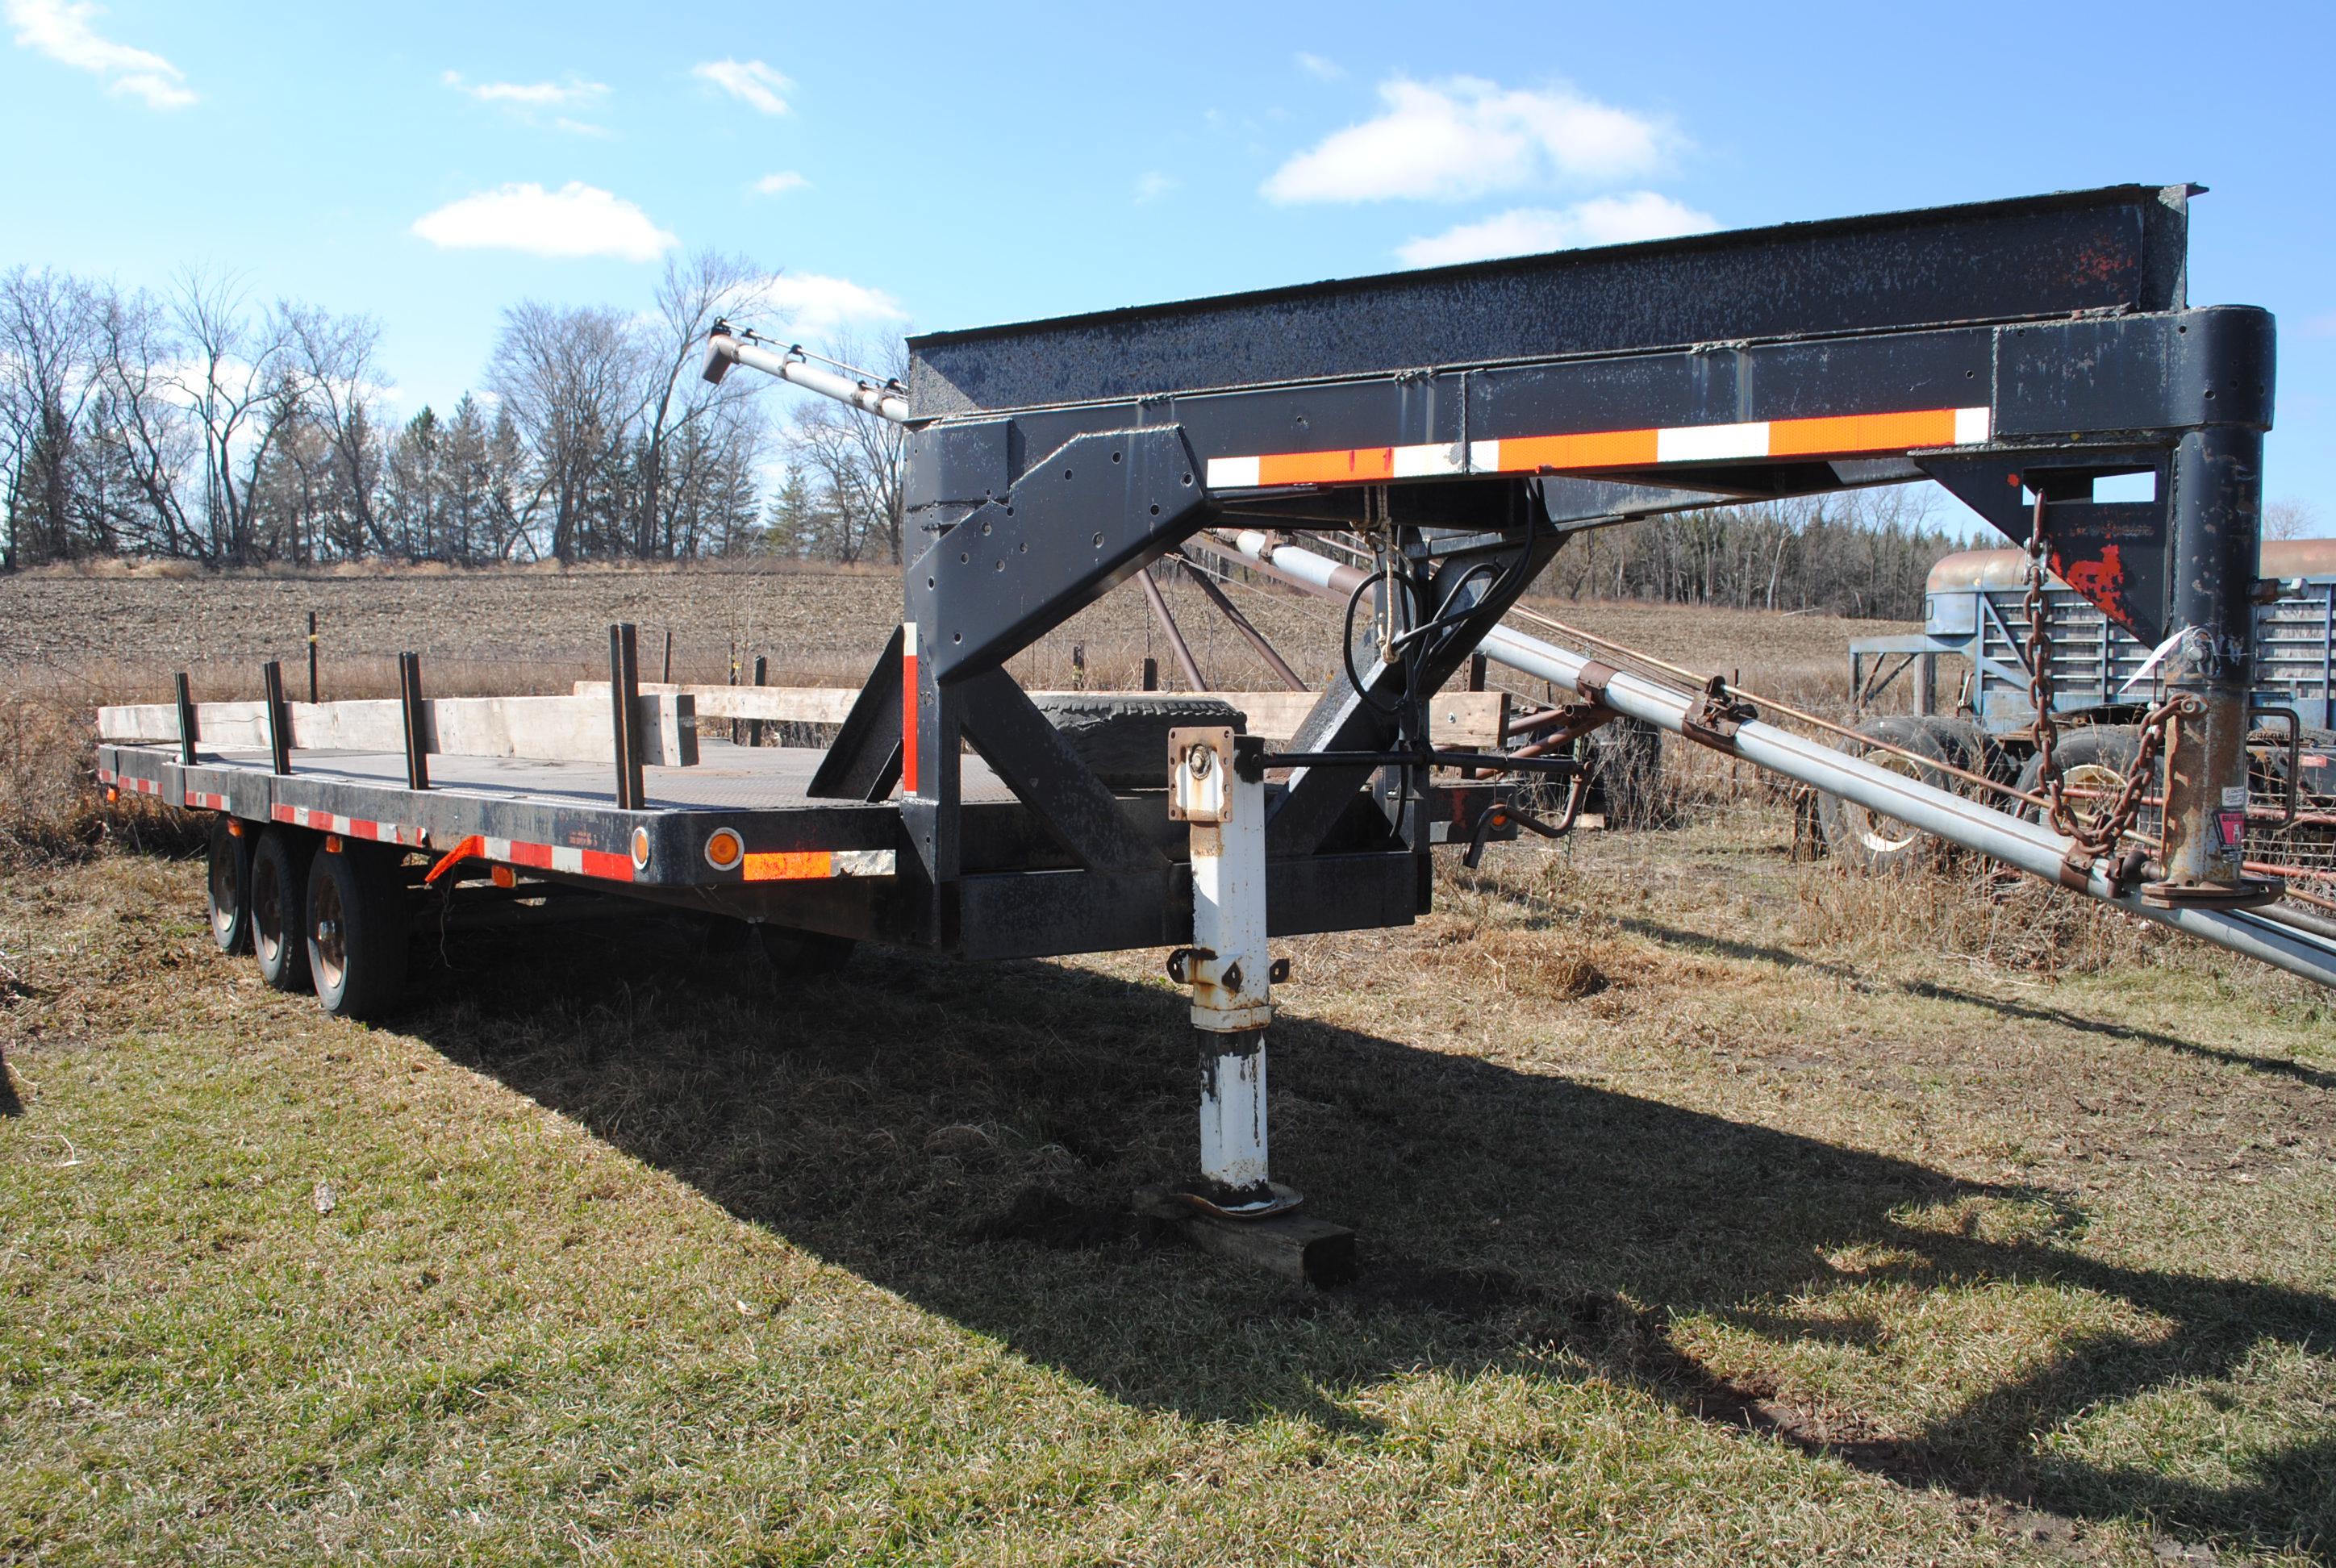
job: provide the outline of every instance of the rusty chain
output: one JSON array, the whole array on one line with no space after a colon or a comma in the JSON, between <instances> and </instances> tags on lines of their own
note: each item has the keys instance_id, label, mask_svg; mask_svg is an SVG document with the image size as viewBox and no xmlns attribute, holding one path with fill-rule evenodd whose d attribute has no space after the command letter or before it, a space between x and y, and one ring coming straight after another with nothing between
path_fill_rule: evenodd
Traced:
<instances>
[{"instance_id":1,"label":"rusty chain","mask_svg":"<svg viewBox=\"0 0 2336 1568\"><path fill-rule=\"evenodd\" d=\"M2059 734L2052 712L2051 646L2045 594L2047 549L2044 531L2046 500L2040 489L2037 493L2028 546L2029 566L2024 608L2028 622L2025 648L2029 695L2034 714L2030 735L2039 757L2039 780L2043 791L2049 823L2082 851L2097 857L2109 854L2133 829L2168 724L2182 706L2179 697L2152 706L2140 727L2134 764L2110 808L2088 822L2079 820L2065 797L2063 775L2053 753Z\"/></svg>"}]
</instances>

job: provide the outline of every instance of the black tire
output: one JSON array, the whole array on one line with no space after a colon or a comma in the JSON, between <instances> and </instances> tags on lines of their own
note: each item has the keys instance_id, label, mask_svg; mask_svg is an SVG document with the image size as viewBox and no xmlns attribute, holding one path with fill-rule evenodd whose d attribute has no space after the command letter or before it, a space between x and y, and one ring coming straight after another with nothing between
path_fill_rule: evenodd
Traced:
<instances>
[{"instance_id":1,"label":"black tire","mask_svg":"<svg viewBox=\"0 0 2336 1568\"><path fill-rule=\"evenodd\" d=\"M1867 872L1896 872L1931 866L1942 860L1945 846L1933 836L1832 794L1819 793L1817 799L1819 817L1829 853L1844 863ZM1905 749L1924 761L1845 743L1842 748L1864 756L1876 765L1937 788L1950 788L1955 781L1935 765L1953 762L1947 745L1927 723L1913 716L1888 716L1866 719L1856 727L1858 735Z\"/></svg>"},{"instance_id":2,"label":"black tire","mask_svg":"<svg viewBox=\"0 0 2336 1568\"><path fill-rule=\"evenodd\" d=\"M2008 782L2011 775L2000 746L1971 720L1935 716L1915 716L1915 723L1938 741L1950 765L1971 774ZM1978 787L1951 777L1950 783L1960 793L1970 794Z\"/></svg>"},{"instance_id":3,"label":"black tire","mask_svg":"<svg viewBox=\"0 0 2336 1568\"><path fill-rule=\"evenodd\" d=\"M2140 748L2137 730L2120 726L2093 726L2063 732L2054 745L2054 761L2065 784L2073 786L2112 791L2121 789L2133 772ZM2039 793L2043 786L2041 753L2030 755L2018 777L2017 787L2024 793ZM2156 838L2160 814L2156 807L2143 805L2137 813L2133 826L2146 837ZM2082 798L2068 802L2080 823L2108 808L2109 801ZM2049 813L2042 807L2022 807L2023 813L2030 821L2044 821ZM2152 770L2162 779L2162 759Z\"/></svg>"},{"instance_id":4,"label":"black tire","mask_svg":"<svg viewBox=\"0 0 2336 1568\"><path fill-rule=\"evenodd\" d=\"M402 857L371 845L344 841L341 849L322 848L310 858L303 926L309 978L321 1008L337 1017L376 1018L392 1010L402 998L407 975L410 923L405 888L397 870Z\"/></svg>"},{"instance_id":5,"label":"black tire","mask_svg":"<svg viewBox=\"0 0 2336 1568\"><path fill-rule=\"evenodd\" d=\"M838 973L848 964L857 946L853 939L764 923L755 926L762 946L774 974L786 979L804 979Z\"/></svg>"},{"instance_id":6,"label":"black tire","mask_svg":"<svg viewBox=\"0 0 2336 1568\"><path fill-rule=\"evenodd\" d=\"M208 849L208 905L212 934L221 952L240 955L252 950L250 901L253 832L224 812L215 813L209 828Z\"/></svg>"},{"instance_id":7,"label":"black tire","mask_svg":"<svg viewBox=\"0 0 2336 1568\"><path fill-rule=\"evenodd\" d=\"M1230 704L1201 695L1168 693L1098 696L1072 693L1036 697L1036 704L1078 755L1108 785L1121 789L1167 788L1169 780L1168 734L1174 727L1225 726L1245 734L1245 715Z\"/></svg>"},{"instance_id":8,"label":"black tire","mask_svg":"<svg viewBox=\"0 0 2336 1568\"><path fill-rule=\"evenodd\" d=\"M1601 812L1609 828L1648 828L1660 825L1663 818L1661 734L1652 726L1632 718L1618 718L1591 732L1577 755L1589 765L1592 788L1590 808Z\"/></svg>"},{"instance_id":9,"label":"black tire","mask_svg":"<svg viewBox=\"0 0 2336 1568\"><path fill-rule=\"evenodd\" d=\"M299 830L272 827L263 830L253 851L248 883L251 892L250 938L262 977L272 989L297 992L309 984L305 911L308 862L316 849L314 836Z\"/></svg>"}]
</instances>

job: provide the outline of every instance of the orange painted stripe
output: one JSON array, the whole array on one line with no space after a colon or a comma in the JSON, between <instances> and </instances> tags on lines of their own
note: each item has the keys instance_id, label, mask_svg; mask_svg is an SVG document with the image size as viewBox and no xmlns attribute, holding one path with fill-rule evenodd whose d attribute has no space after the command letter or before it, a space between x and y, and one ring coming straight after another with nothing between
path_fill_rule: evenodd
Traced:
<instances>
[{"instance_id":1,"label":"orange painted stripe","mask_svg":"<svg viewBox=\"0 0 2336 1568\"><path fill-rule=\"evenodd\" d=\"M1956 440L1956 410L1936 409L1888 414L1806 418L1773 422L1770 427L1770 455L1774 457L1892 450L1952 445Z\"/></svg>"},{"instance_id":2,"label":"orange painted stripe","mask_svg":"<svg viewBox=\"0 0 2336 1568\"><path fill-rule=\"evenodd\" d=\"M1259 484L1265 485L1378 482L1393 478L1393 448L1380 447L1307 453L1270 454L1259 458Z\"/></svg>"},{"instance_id":3,"label":"orange painted stripe","mask_svg":"<svg viewBox=\"0 0 2336 1568\"><path fill-rule=\"evenodd\" d=\"M913 795L919 791L919 706L920 703L919 658L912 648L902 658L902 697L903 706L901 737L902 758L900 788L904 794Z\"/></svg>"},{"instance_id":4,"label":"orange painted stripe","mask_svg":"<svg viewBox=\"0 0 2336 1568\"><path fill-rule=\"evenodd\" d=\"M1658 431L1652 428L1518 438L1501 438L1499 451L1501 467L1505 470L1549 467L1564 469L1652 464L1658 461Z\"/></svg>"},{"instance_id":5,"label":"orange painted stripe","mask_svg":"<svg viewBox=\"0 0 2336 1568\"><path fill-rule=\"evenodd\" d=\"M582 874L595 879L630 881L635 880L635 868L629 854L584 849L581 852Z\"/></svg>"},{"instance_id":6,"label":"orange painted stripe","mask_svg":"<svg viewBox=\"0 0 2336 1568\"><path fill-rule=\"evenodd\" d=\"M748 852L744 858L744 879L749 881L825 879L832 874L832 853L825 851Z\"/></svg>"}]
</instances>

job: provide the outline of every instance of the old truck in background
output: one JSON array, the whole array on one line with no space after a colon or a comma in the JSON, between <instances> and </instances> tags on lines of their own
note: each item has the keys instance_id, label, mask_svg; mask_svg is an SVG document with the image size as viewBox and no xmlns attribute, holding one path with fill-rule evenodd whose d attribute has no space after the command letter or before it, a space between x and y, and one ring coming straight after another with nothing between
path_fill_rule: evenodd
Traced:
<instances>
[{"instance_id":1,"label":"old truck in background","mask_svg":"<svg viewBox=\"0 0 2336 1568\"><path fill-rule=\"evenodd\" d=\"M1961 550L1941 559L1928 576L1922 632L1857 639L1849 646L1849 698L1860 716L1856 732L1877 744L1870 760L1933 782L1952 782L1948 767L1984 775L2033 795L2041 784L2031 690L2029 558L2019 549ZM2259 555L2263 590L2255 612L2258 654L2252 705L2257 722L2250 735L2249 857L2304 886L2296 891L2336 897L2336 540L2265 541ZM2060 579L2048 575L2038 601L2045 621L2051 715L2062 732L2055 750L2069 790L2097 803L2123 786L2138 754L2138 729L2149 703L2151 649ZM1936 840L1827 794L1815 801L1827 852L1868 870L1917 862L1936 853ZM1956 688L1942 707L1942 660ZM2151 829L2154 803L2138 824Z\"/></svg>"}]
</instances>

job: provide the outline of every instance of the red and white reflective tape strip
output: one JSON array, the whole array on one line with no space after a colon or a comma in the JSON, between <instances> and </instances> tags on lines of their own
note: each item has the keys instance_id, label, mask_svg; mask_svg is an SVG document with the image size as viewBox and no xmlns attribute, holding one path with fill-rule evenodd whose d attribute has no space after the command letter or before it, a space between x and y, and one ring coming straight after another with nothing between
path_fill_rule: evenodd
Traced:
<instances>
[{"instance_id":1,"label":"red and white reflective tape strip","mask_svg":"<svg viewBox=\"0 0 2336 1568\"><path fill-rule=\"evenodd\" d=\"M918 626L913 621L903 624L902 690L903 709L901 736L902 759L900 786L904 794L916 794L919 787L919 718L920 698Z\"/></svg>"},{"instance_id":2,"label":"red and white reflective tape strip","mask_svg":"<svg viewBox=\"0 0 2336 1568\"><path fill-rule=\"evenodd\" d=\"M896 852L890 850L872 851L811 851L750 852L744 856L744 878L748 881L769 881L815 880L842 877L889 877L896 874Z\"/></svg>"},{"instance_id":3,"label":"red and white reflective tape strip","mask_svg":"<svg viewBox=\"0 0 2336 1568\"><path fill-rule=\"evenodd\" d=\"M96 769L95 776L101 784L113 784L116 780L117 776L113 770L101 766Z\"/></svg>"},{"instance_id":4,"label":"red and white reflective tape strip","mask_svg":"<svg viewBox=\"0 0 2336 1568\"><path fill-rule=\"evenodd\" d=\"M162 794L162 787L159 781L126 774L111 775L111 781L118 787L137 793L158 796ZM102 779L109 776L102 774Z\"/></svg>"},{"instance_id":5,"label":"red and white reflective tape strip","mask_svg":"<svg viewBox=\"0 0 2336 1568\"><path fill-rule=\"evenodd\" d=\"M184 803L187 807L198 809L227 810L227 801L222 795L187 789L184 793Z\"/></svg>"},{"instance_id":6,"label":"red and white reflective tape strip","mask_svg":"<svg viewBox=\"0 0 2336 1568\"><path fill-rule=\"evenodd\" d=\"M1214 490L1367 482L1443 475L1627 468L1678 463L1824 456L1983 444L1991 438L1991 414L1985 406L1676 427L1656 427L1514 437L1460 443L1209 459L1206 482Z\"/></svg>"},{"instance_id":7,"label":"red and white reflective tape strip","mask_svg":"<svg viewBox=\"0 0 2336 1568\"><path fill-rule=\"evenodd\" d=\"M342 836L418 847L425 841L421 830L365 819L356 819L330 813L278 803L272 805L270 814L273 821Z\"/></svg>"},{"instance_id":8,"label":"red and white reflective tape strip","mask_svg":"<svg viewBox=\"0 0 2336 1568\"><path fill-rule=\"evenodd\" d=\"M481 858L492 862L607 880L634 881L637 869L628 854L567 846L548 845L484 836L477 852Z\"/></svg>"}]
</instances>

